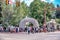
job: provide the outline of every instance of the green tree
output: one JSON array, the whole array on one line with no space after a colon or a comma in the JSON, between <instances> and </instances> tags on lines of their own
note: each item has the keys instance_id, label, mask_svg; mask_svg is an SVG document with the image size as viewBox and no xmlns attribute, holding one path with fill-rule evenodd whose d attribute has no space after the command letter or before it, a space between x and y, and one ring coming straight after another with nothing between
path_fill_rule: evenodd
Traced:
<instances>
[{"instance_id":1,"label":"green tree","mask_svg":"<svg viewBox=\"0 0 60 40\"><path fill-rule=\"evenodd\" d=\"M56 16L56 22L59 23L60 23L60 10L56 10L56 14L55 12ZM57 3L57 8L59 8L60 7Z\"/></svg>"},{"instance_id":2,"label":"green tree","mask_svg":"<svg viewBox=\"0 0 60 40\"><path fill-rule=\"evenodd\" d=\"M13 14L11 19L10 22L11 25L18 25L20 21L28 15L28 8L26 4L25 5L24 0L20 5L19 7L15 7L14 10L14 14Z\"/></svg>"},{"instance_id":3,"label":"green tree","mask_svg":"<svg viewBox=\"0 0 60 40\"><path fill-rule=\"evenodd\" d=\"M44 2L43 2L40 0L35 0L31 3L30 7L30 11L29 16L34 18L38 20L39 24L42 25L43 24L44 14L44 9L46 5L46 10L47 14L46 15L47 17L46 18L48 22L51 18L52 10L51 12L50 8L54 7L52 3L51 4ZM48 7L48 5L49 5L49 6Z\"/></svg>"},{"instance_id":4,"label":"green tree","mask_svg":"<svg viewBox=\"0 0 60 40\"><path fill-rule=\"evenodd\" d=\"M12 16L13 12L13 10L12 5L8 4L7 6L5 3L5 1L2 5L2 20L3 20L2 24L4 25L4 24L8 26L9 24L9 22Z\"/></svg>"}]
</instances>

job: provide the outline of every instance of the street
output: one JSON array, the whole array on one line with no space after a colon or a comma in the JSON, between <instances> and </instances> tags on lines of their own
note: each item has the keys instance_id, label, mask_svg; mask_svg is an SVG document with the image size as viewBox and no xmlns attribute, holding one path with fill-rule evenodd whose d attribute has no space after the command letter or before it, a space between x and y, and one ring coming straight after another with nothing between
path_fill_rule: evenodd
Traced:
<instances>
[{"instance_id":1,"label":"street","mask_svg":"<svg viewBox=\"0 0 60 40\"><path fill-rule=\"evenodd\" d=\"M60 40L60 32L51 32L43 33L45 32L41 33L37 33L31 34L33 33L29 34L25 33L24 32L22 33L0 33L0 40Z\"/></svg>"}]
</instances>

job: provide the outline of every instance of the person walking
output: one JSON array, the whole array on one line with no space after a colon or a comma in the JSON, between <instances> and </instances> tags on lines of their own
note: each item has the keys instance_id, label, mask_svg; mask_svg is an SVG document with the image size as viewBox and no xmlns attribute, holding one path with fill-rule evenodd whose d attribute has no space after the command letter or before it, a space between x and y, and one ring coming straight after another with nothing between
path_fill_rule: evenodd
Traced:
<instances>
[{"instance_id":1,"label":"person walking","mask_svg":"<svg viewBox=\"0 0 60 40\"><path fill-rule=\"evenodd\" d=\"M32 33L31 32L31 27L27 27L28 34Z\"/></svg>"}]
</instances>

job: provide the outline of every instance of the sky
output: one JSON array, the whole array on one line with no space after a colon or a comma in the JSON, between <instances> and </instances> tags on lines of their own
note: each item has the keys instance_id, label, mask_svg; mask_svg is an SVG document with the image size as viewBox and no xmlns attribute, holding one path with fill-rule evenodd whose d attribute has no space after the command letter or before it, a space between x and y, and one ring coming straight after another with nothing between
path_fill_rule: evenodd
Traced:
<instances>
[{"instance_id":1,"label":"sky","mask_svg":"<svg viewBox=\"0 0 60 40\"><path fill-rule=\"evenodd\" d=\"M51 3L51 2L56 6L58 3L60 6L60 0L40 0L42 1ZM33 3L33 0L19 0L22 1L20 2L25 1L25 3L29 6L32 1ZM14 1L15 0L13 0L13 1Z\"/></svg>"},{"instance_id":2,"label":"sky","mask_svg":"<svg viewBox=\"0 0 60 40\"><path fill-rule=\"evenodd\" d=\"M42 1L51 3L51 2L56 6L58 3L60 6L60 0L40 0ZM25 2L29 7L30 3L34 0L24 0ZM22 0L20 0L22 1L24 1Z\"/></svg>"}]
</instances>

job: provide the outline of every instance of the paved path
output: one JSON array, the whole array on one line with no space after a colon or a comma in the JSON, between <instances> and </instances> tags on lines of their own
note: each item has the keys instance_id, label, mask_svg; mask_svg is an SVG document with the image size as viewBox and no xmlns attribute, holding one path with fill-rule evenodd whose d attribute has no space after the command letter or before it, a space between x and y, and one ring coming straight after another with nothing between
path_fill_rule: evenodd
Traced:
<instances>
[{"instance_id":1,"label":"paved path","mask_svg":"<svg viewBox=\"0 0 60 40\"><path fill-rule=\"evenodd\" d=\"M60 32L50 32L48 33L39 33L29 34L29 35L26 33L0 33L0 40L60 40Z\"/></svg>"}]
</instances>

